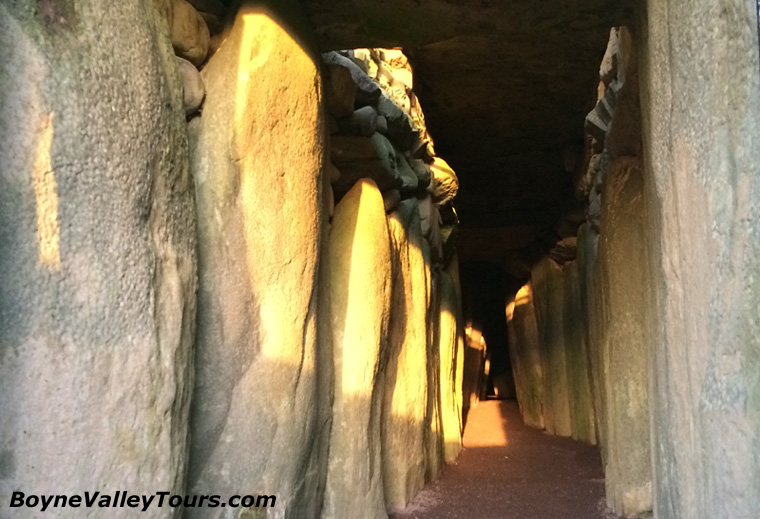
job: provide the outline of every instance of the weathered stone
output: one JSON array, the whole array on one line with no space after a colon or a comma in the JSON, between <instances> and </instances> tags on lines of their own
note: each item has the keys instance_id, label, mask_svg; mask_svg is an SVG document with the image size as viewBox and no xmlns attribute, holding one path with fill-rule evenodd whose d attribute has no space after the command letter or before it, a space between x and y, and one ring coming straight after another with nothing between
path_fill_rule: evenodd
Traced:
<instances>
[{"instance_id":1,"label":"weathered stone","mask_svg":"<svg viewBox=\"0 0 760 519\"><path fill-rule=\"evenodd\" d=\"M418 179L419 185L421 188L425 188L429 186L431 182L431 174L430 167L422 160L413 158L410 162L412 168Z\"/></svg>"},{"instance_id":2,"label":"weathered stone","mask_svg":"<svg viewBox=\"0 0 760 519\"><path fill-rule=\"evenodd\" d=\"M421 224L423 235L429 243L431 248L432 261L436 264L441 264L443 259L442 245L440 229L440 218L437 208L433 203L429 194L423 198L418 199L420 210Z\"/></svg>"},{"instance_id":3,"label":"weathered stone","mask_svg":"<svg viewBox=\"0 0 760 519\"><path fill-rule=\"evenodd\" d=\"M433 162L429 168L431 179L428 190L431 194L433 201L439 204L443 204L453 199L457 194L459 185L457 176L451 167L444 160L439 157L435 157Z\"/></svg>"},{"instance_id":4,"label":"weathered stone","mask_svg":"<svg viewBox=\"0 0 760 519\"><path fill-rule=\"evenodd\" d=\"M507 318L508 326L510 358L515 378L515 385L520 412L526 425L539 428L544 428L544 394L545 388L543 360L538 340L538 331L533 301L531 284L527 283L516 293L514 300L507 306Z\"/></svg>"},{"instance_id":5,"label":"weathered stone","mask_svg":"<svg viewBox=\"0 0 760 519\"><path fill-rule=\"evenodd\" d=\"M425 417L425 471L426 481L432 481L437 479L445 464L442 415L441 382L440 329L440 301L438 293L438 272L434 269L431 250L427 239L423 239L422 250L425 264L428 298L427 327L428 331L427 344L428 403Z\"/></svg>"},{"instance_id":6,"label":"weathered stone","mask_svg":"<svg viewBox=\"0 0 760 519\"><path fill-rule=\"evenodd\" d=\"M567 379L569 392L570 414L572 437L577 440L592 444L596 444L595 421L596 420L591 389L591 376L589 370L589 347L585 333L586 323L585 307L582 306L579 266L578 261L566 261L563 266L563 276L564 280L562 316L564 328L564 342L566 355Z\"/></svg>"},{"instance_id":7,"label":"weathered stone","mask_svg":"<svg viewBox=\"0 0 760 519\"><path fill-rule=\"evenodd\" d=\"M388 132L388 126L387 119L383 116L379 116L379 114L376 121L377 131L383 134L387 134Z\"/></svg>"},{"instance_id":8,"label":"weathered stone","mask_svg":"<svg viewBox=\"0 0 760 519\"><path fill-rule=\"evenodd\" d=\"M346 136L338 135L331 137L330 142L331 157L332 161L338 164L362 160L369 160L377 158L377 151L371 138L358 136Z\"/></svg>"},{"instance_id":9,"label":"weathered stone","mask_svg":"<svg viewBox=\"0 0 760 519\"><path fill-rule=\"evenodd\" d=\"M456 223L451 225L440 225L440 235L442 250L443 265L448 265L451 260L455 255L459 236L459 227Z\"/></svg>"},{"instance_id":10,"label":"weathered stone","mask_svg":"<svg viewBox=\"0 0 760 519\"><path fill-rule=\"evenodd\" d=\"M318 392L326 367L316 371L317 347L317 270L320 245L323 126L320 107L321 79L313 59L278 22L250 6L240 9L223 45L201 72L208 89L203 116L194 128L193 175L195 179L199 224L200 279L195 388L193 399L191 464L188 493L219 494L223 500L244 490L278 495L277 507L284 516L314 517L314 504L308 500L322 483L323 471L308 471L322 451L324 400L330 393ZM185 509L185 517L209 517L206 508ZM212 517L226 517L220 510Z\"/></svg>"},{"instance_id":11,"label":"weathered stone","mask_svg":"<svg viewBox=\"0 0 760 519\"><path fill-rule=\"evenodd\" d=\"M427 293L425 267L422 249L422 238L417 201L413 199L401 202L398 209L388 217L391 240L391 254L393 278L389 336L389 357L386 373L384 396L384 417L382 430L385 501L389 511L402 510L425 484L425 417L427 409L428 384L427 375Z\"/></svg>"},{"instance_id":12,"label":"weathered stone","mask_svg":"<svg viewBox=\"0 0 760 519\"><path fill-rule=\"evenodd\" d=\"M352 77L350 70L343 66L335 64L326 66L327 74L326 103L328 112L334 117L339 118L350 116L354 111L357 90L357 86Z\"/></svg>"},{"instance_id":13,"label":"weathered stone","mask_svg":"<svg viewBox=\"0 0 760 519\"><path fill-rule=\"evenodd\" d=\"M390 139L399 146L404 149L412 149L418 137L411 119L395 102L395 101L383 93L377 100L377 112L386 119L388 128L387 133Z\"/></svg>"},{"instance_id":14,"label":"weathered stone","mask_svg":"<svg viewBox=\"0 0 760 519\"><path fill-rule=\"evenodd\" d=\"M604 414L600 418L604 432L603 448L608 505L621 515L631 515L650 510L652 506L649 430L648 360L649 346L646 340L647 323L646 260L644 253L645 234L641 217L643 210L643 181L638 159L630 158L615 160L608 171L602 201L603 207L598 260L599 276L602 280L595 319L600 388L602 392Z\"/></svg>"},{"instance_id":15,"label":"weathered stone","mask_svg":"<svg viewBox=\"0 0 760 519\"><path fill-rule=\"evenodd\" d=\"M597 103L595 107L586 117L584 127L587 132L599 143L604 144L617 103L617 96L620 85L617 81L613 81L605 90L603 97Z\"/></svg>"},{"instance_id":16,"label":"weathered stone","mask_svg":"<svg viewBox=\"0 0 760 519\"><path fill-rule=\"evenodd\" d=\"M474 322L471 320L465 325L465 342L463 376L463 419L465 423L470 409L476 405L481 396L481 386L483 385L485 362L486 345L484 337L482 335L482 325L478 322Z\"/></svg>"},{"instance_id":17,"label":"weathered stone","mask_svg":"<svg viewBox=\"0 0 760 519\"><path fill-rule=\"evenodd\" d=\"M461 384L463 369L463 346L459 339L457 326L458 305L457 296L454 283L450 275L442 270L439 275L440 312L439 333L440 377L441 420L444 444L444 456L447 463L453 462L458 456L462 446L461 440L462 426L462 389Z\"/></svg>"},{"instance_id":18,"label":"weathered stone","mask_svg":"<svg viewBox=\"0 0 760 519\"><path fill-rule=\"evenodd\" d=\"M419 184L419 180L417 175L410 165L407 159L401 150L396 149L396 169L400 183L399 189L403 194L408 196L413 194L418 190Z\"/></svg>"},{"instance_id":19,"label":"weathered stone","mask_svg":"<svg viewBox=\"0 0 760 519\"><path fill-rule=\"evenodd\" d=\"M193 64L181 57L175 55L179 71L183 89L183 104L186 116L190 116L197 112L200 108L203 102L205 95L205 86L202 78L198 70Z\"/></svg>"},{"instance_id":20,"label":"weathered stone","mask_svg":"<svg viewBox=\"0 0 760 519\"><path fill-rule=\"evenodd\" d=\"M174 49L177 55L188 60L194 65L199 66L203 64L208 54L210 34L205 21L198 11L189 3L185 0L173 0L171 24L171 36Z\"/></svg>"},{"instance_id":21,"label":"weathered stone","mask_svg":"<svg viewBox=\"0 0 760 519\"><path fill-rule=\"evenodd\" d=\"M360 178L371 178L382 192L403 186L403 180L397 168L397 161L396 152L392 144L382 134L376 133L369 139L374 150L374 158L362 159L338 163L341 175L334 185L337 196L342 197ZM342 139L336 139L339 147L343 142L346 154L352 154L368 153L369 147L365 141ZM339 157L334 160L339 161Z\"/></svg>"},{"instance_id":22,"label":"weathered stone","mask_svg":"<svg viewBox=\"0 0 760 519\"><path fill-rule=\"evenodd\" d=\"M760 79L758 65L757 6L752 2L731 0L719 6L703 1L686 4L669 0L647 3L640 55L642 117L644 141L646 232L651 299L646 302L654 322L644 341L652 346L652 436L655 490L655 516L667 519L682 517L697 519L757 517L760 513L760 353L760 186L758 182L760 119Z\"/></svg>"},{"instance_id":23,"label":"weathered stone","mask_svg":"<svg viewBox=\"0 0 760 519\"><path fill-rule=\"evenodd\" d=\"M604 86L606 86L610 84L612 80L616 78L618 74L619 28L613 27L610 31L610 35L605 53L602 60L599 71L599 77Z\"/></svg>"},{"instance_id":24,"label":"weathered stone","mask_svg":"<svg viewBox=\"0 0 760 519\"><path fill-rule=\"evenodd\" d=\"M391 294L391 262L388 231L382 196L372 180L360 180L336 207L331 230L329 248L330 288L335 384L332 427L322 519L342 519L347 517L386 518L383 492L380 427L383 397L383 379L387 353L386 346Z\"/></svg>"},{"instance_id":25,"label":"weathered stone","mask_svg":"<svg viewBox=\"0 0 760 519\"><path fill-rule=\"evenodd\" d=\"M534 296L534 305L539 336L538 342L544 368L544 426L548 432L562 436L571 436L572 432L570 409L567 358L564 339L563 305L564 289L563 273L560 266L548 257L538 263L531 271L531 284Z\"/></svg>"},{"instance_id":26,"label":"weathered stone","mask_svg":"<svg viewBox=\"0 0 760 519\"><path fill-rule=\"evenodd\" d=\"M103 510L57 508L13 511L8 506L12 491L50 495L81 495L85 489L126 489L135 494L155 494L157 487L180 495L184 490L195 321L196 268L195 215L180 78L163 21L150 2L128 2L117 7L105 2L84 0L76 3L41 2L37 16L29 3L1 2L0 9L0 251L0 493L4 496L0 516L103 517ZM131 508L109 508L108 518L135 517ZM166 507L147 510L145 518L164 518L173 515Z\"/></svg>"},{"instance_id":27,"label":"weathered stone","mask_svg":"<svg viewBox=\"0 0 760 519\"><path fill-rule=\"evenodd\" d=\"M369 106L365 106L355 110L350 116L337 120L339 133L345 135L351 135L369 137L375 133L377 129L377 113L373 107Z\"/></svg>"},{"instance_id":28,"label":"weathered stone","mask_svg":"<svg viewBox=\"0 0 760 519\"><path fill-rule=\"evenodd\" d=\"M381 89L369 76L350 59L343 56L337 52L334 51L322 54L324 61L328 66L337 65L342 67L348 70L357 88L356 95L356 103L361 106L373 104L381 95Z\"/></svg>"}]
</instances>

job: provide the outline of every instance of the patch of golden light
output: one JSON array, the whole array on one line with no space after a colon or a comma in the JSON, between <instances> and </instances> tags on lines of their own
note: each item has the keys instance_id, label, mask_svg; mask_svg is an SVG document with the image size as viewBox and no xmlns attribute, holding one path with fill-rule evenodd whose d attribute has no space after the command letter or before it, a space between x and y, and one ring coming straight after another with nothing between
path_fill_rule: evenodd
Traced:
<instances>
[{"instance_id":1,"label":"patch of golden light","mask_svg":"<svg viewBox=\"0 0 760 519\"><path fill-rule=\"evenodd\" d=\"M48 269L55 271L60 270L60 240L58 216L58 202L56 178L52 167L50 153L54 134L53 121L54 116L52 112L45 120L39 138L33 166L33 181L36 204L37 226L37 240L39 248L39 263Z\"/></svg>"},{"instance_id":2,"label":"patch of golden light","mask_svg":"<svg viewBox=\"0 0 760 519\"><path fill-rule=\"evenodd\" d=\"M508 303L506 307L506 312L507 320L511 321L514 313L514 309L518 306L520 306L531 302L532 292L530 283L527 283L520 288L515 296L514 300Z\"/></svg>"}]
</instances>

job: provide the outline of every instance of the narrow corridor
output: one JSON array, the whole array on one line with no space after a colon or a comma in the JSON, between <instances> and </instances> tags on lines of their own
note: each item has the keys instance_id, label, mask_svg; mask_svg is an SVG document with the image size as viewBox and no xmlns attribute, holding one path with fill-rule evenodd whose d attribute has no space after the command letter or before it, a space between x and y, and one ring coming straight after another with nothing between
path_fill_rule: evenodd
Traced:
<instances>
[{"instance_id":1,"label":"narrow corridor","mask_svg":"<svg viewBox=\"0 0 760 519\"><path fill-rule=\"evenodd\" d=\"M604 506L604 480L597 448L567 438L557 437L524 425L516 401L481 401L470 413L464 437L465 449L455 464L449 465L440 479L426 487L403 512L393 515L391 519L470 519L603 519L614 517Z\"/></svg>"}]
</instances>

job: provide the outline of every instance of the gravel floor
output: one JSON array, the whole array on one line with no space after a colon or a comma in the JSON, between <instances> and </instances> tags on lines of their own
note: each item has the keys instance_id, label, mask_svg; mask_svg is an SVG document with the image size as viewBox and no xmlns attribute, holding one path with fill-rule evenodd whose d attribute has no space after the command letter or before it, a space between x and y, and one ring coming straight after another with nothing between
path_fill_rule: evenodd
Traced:
<instances>
[{"instance_id":1,"label":"gravel floor","mask_svg":"<svg viewBox=\"0 0 760 519\"><path fill-rule=\"evenodd\" d=\"M552 436L523 424L516 401L482 401L470 412L464 438L465 449L455 464L449 465L441 478L424 489L405 510L390 517L394 519L609 519L616 517L604 506L604 481L598 448L568 439Z\"/></svg>"}]
</instances>

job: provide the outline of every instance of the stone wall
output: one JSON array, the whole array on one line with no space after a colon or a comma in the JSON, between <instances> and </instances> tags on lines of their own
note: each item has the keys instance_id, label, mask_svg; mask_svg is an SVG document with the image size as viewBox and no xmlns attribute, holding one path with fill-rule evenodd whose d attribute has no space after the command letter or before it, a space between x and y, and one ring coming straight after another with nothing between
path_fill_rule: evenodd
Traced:
<instances>
[{"instance_id":1,"label":"stone wall","mask_svg":"<svg viewBox=\"0 0 760 519\"><path fill-rule=\"evenodd\" d=\"M406 505L461 449L463 401L464 332L455 245L457 221L451 204L458 186L455 173L436 155L412 90L412 69L399 49L374 49L318 54L294 2L246 2L236 11L215 0L134 0L113 11L95 2L40 2L38 11L25 1L0 6L1 95L0 294L0 489L5 497L19 489L48 494L125 490L135 494L219 494L224 501L234 494L276 495L275 516L290 518L384 517ZM253 511L186 506L149 508L147 517L250 517ZM112 517L133 515L131 508L113 508ZM69 516L66 507L45 511L53 517ZM92 28L108 25L108 39Z\"/></svg>"},{"instance_id":2,"label":"stone wall","mask_svg":"<svg viewBox=\"0 0 760 519\"><path fill-rule=\"evenodd\" d=\"M757 11L754 2L730 1L719 4L648 0L641 31L641 88L644 144L644 202L646 217L653 325L647 338L652 345L652 431L655 513L659 518L747 518L760 516L760 295L760 147L756 144L760 130L760 71L758 56Z\"/></svg>"},{"instance_id":3,"label":"stone wall","mask_svg":"<svg viewBox=\"0 0 760 519\"><path fill-rule=\"evenodd\" d=\"M589 136L589 159L579 178L578 191L588 197L588 222L580 227L577 238L564 240L532 270L529 296L515 299L509 326L513 337L512 356L528 371L519 375L518 397L523 394L522 412L527 422L553 433L599 443L604 466L608 506L621 516L632 516L652 509L652 480L649 426L650 319L648 299L647 238L645 226L639 114L638 74L634 36L628 28L612 29L608 48L601 66L599 103L585 120Z\"/></svg>"},{"instance_id":4,"label":"stone wall","mask_svg":"<svg viewBox=\"0 0 760 519\"><path fill-rule=\"evenodd\" d=\"M28 2L4 2L0 7L0 241L0 491L3 496L0 516L16 516L19 509L7 509L12 491L39 494L81 494L85 491L126 489L135 494L153 494L158 488L179 494L184 490L196 303L196 222L180 77L158 13L148 1L125 2L116 9L104 2L38 2L39 12ZM134 517L130 508L112 508L109 517ZM102 516L99 508L81 509L79 517ZM70 516L71 510L59 508L46 513L55 517ZM165 517L167 510L154 508L145 517ZM108 38L92 27L108 27ZM38 515L26 508L21 514L28 517Z\"/></svg>"}]
</instances>

